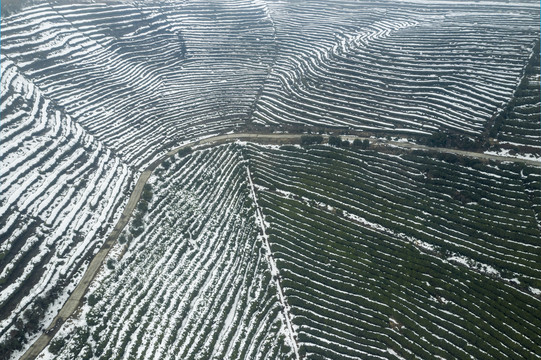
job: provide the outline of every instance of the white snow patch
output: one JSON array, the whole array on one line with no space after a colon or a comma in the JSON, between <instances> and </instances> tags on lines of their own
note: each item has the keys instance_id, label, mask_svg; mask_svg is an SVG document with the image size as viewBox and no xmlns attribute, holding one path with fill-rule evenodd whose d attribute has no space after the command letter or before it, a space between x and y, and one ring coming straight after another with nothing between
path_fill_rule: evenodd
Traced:
<instances>
[{"instance_id":1,"label":"white snow patch","mask_svg":"<svg viewBox=\"0 0 541 360\"><path fill-rule=\"evenodd\" d=\"M541 289L536 288L532 287L529 287L529 291L535 295L541 295Z\"/></svg>"}]
</instances>

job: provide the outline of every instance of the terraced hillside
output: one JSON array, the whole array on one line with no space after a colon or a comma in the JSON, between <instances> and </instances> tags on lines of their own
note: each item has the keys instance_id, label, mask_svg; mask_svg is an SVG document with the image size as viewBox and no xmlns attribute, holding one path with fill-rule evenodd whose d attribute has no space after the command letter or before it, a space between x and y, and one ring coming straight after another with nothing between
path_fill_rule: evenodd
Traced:
<instances>
[{"instance_id":1,"label":"terraced hillside","mask_svg":"<svg viewBox=\"0 0 541 360\"><path fill-rule=\"evenodd\" d=\"M224 4L200 2L138 5L133 3L44 3L22 9L14 15L2 16L1 142L0 253L0 357L4 358L27 343L28 336L47 325L85 270L88 258L103 242L120 213L120 207L133 186L132 176L160 153L168 150L182 138L210 134L231 128L244 119L259 87L263 82L271 56L269 49L272 37L264 7L236 2L234 7Z\"/></svg>"},{"instance_id":2,"label":"terraced hillside","mask_svg":"<svg viewBox=\"0 0 541 360\"><path fill-rule=\"evenodd\" d=\"M541 352L541 261L540 226L532 209L533 201L526 195L525 182L539 181L539 173L515 164L489 163L448 155L430 156L425 153L395 155L367 150L341 150L323 146L304 149L288 147L279 149L249 145L248 155L258 198L267 222L272 254L276 260L299 340L299 353L309 359L405 358L537 358Z\"/></svg>"},{"instance_id":3,"label":"terraced hillside","mask_svg":"<svg viewBox=\"0 0 541 360\"><path fill-rule=\"evenodd\" d=\"M0 273L0 357L5 357L7 352L21 346L25 334L39 331L41 318L51 319L55 311L78 282L93 251L100 247L118 215L116 211L123 201L124 193L132 173L125 164L99 141L89 134L68 115L64 113L31 82L26 79L12 62L4 59L1 64L1 96L2 126L0 137Z\"/></svg>"},{"instance_id":4,"label":"terraced hillside","mask_svg":"<svg viewBox=\"0 0 541 360\"><path fill-rule=\"evenodd\" d=\"M230 1L70 3L46 2L26 8L16 14L2 18L2 59L12 60L28 79L94 136L129 163L141 165L167 144L186 137L220 132L248 122L271 124L309 124L420 133L429 133L440 130L479 135L487 121L510 100L539 32L539 4L534 1L512 2L440 2L430 5L404 1L333 1L295 2L238 0Z\"/></svg>"},{"instance_id":5,"label":"terraced hillside","mask_svg":"<svg viewBox=\"0 0 541 360\"><path fill-rule=\"evenodd\" d=\"M276 285L272 279L266 252L255 216L255 206L250 197L246 168L239 145L228 145L174 158L167 170L162 167L151 179L142 203L123 241L129 239L129 249L120 262L109 260L110 274L89 297L90 308L86 316L86 325L74 331L69 328L59 333L61 339L69 333L57 358L64 359L88 358L89 354L105 359L139 358L224 359L228 358L273 359L283 358L292 350L285 339ZM60 343L53 342L53 351Z\"/></svg>"},{"instance_id":6,"label":"terraced hillside","mask_svg":"<svg viewBox=\"0 0 541 360\"><path fill-rule=\"evenodd\" d=\"M66 1L37 0L8 5L13 14L2 14L0 132L0 359L18 356L47 327L119 217L138 176L147 165L183 142L240 129L254 131L270 125L282 130L303 125L347 128L392 134L457 134L480 138L491 128L499 146L524 149L538 155L539 95L539 56L539 3L533 0L349 1L240 0ZM98 282L88 326L58 347L62 358L85 357L91 349L103 357L128 355L151 358L170 351L182 357L246 358L339 357L392 356L399 353L465 355L457 349L470 340L476 355L533 356L538 350L538 314L531 319L525 315L539 302L539 223L541 216L539 172L525 166L469 163L463 159L347 152L316 148L307 153L250 146L199 151L178 160L153 180L155 196L144 201L129 233L135 237L123 263ZM359 285L358 291L347 288L320 299L327 304L351 291L365 301L349 300L351 325L330 308L324 318L312 318L305 304L329 282L322 258L303 270L321 276L309 281L296 275L290 251L279 240L280 229L312 222L298 214L295 225L278 213L290 214L292 206L304 206L329 201L331 210L311 206L315 220L335 210L327 225L352 223L338 235L367 234L364 246L375 248L366 261L414 261L421 245L428 248L413 268L442 280L448 277L489 284L485 290L471 285L483 300L478 309L457 300L461 323L447 327L449 308L427 315L432 308L418 304L430 294L440 305L467 290L457 282L437 291L415 280L406 297L397 293L410 278L381 266L381 275L357 279L357 264L348 260L337 277ZM256 213L245 188L252 182L246 171L248 153L264 212L272 221L269 229L284 277L280 277L271 256L260 208ZM326 156L334 157L341 177L321 180ZM330 250L328 240L307 239L302 232L282 236ZM151 340L131 325L141 319L164 337ZM305 165L318 192L312 192L292 171ZM431 345L414 345L411 332L404 337L395 333L405 323ZM419 307L406 311L404 302L393 315L386 299L405 299ZM370 163L376 182L359 173L360 165ZM519 299L509 310L493 302L515 296ZM345 181L349 173L372 185L367 188ZM373 301L363 284L386 283L374 293ZM176 279L158 267L179 265ZM438 338L443 330L454 334L447 346ZM492 317L476 310L490 306L498 310ZM145 275L157 281L141 284L132 279ZM288 302L292 302L296 328L291 327ZM363 319L366 301L376 304ZM374 330L390 320L394 329ZM187 291L181 293L167 286L168 281ZM325 338L320 331L338 324ZM334 261L345 260L343 252L337 252ZM148 297L158 293L163 304ZM424 289L417 299L410 291ZM108 336L96 340L98 330ZM471 269L455 265L465 261ZM308 288L298 295L299 284Z\"/></svg>"},{"instance_id":7,"label":"terraced hillside","mask_svg":"<svg viewBox=\"0 0 541 360\"><path fill-rule=\"evenodd\" d=\"M256 92L263 82L272 57L273 31L264 6L242 1L228 2L212 2L192 1L188 3L100 3L64 4L48 2L30 7L19 13L2 19L2 61L12 60L29 80L89 132L128 163L142 165L157 152L162 151L164 146L181 138L214 133L231 128L246 118Z\"/></svg>"},{"instance_id":8,"label":"terraced hillside","mask_svg":"<svg viewBox=\"0 0 541 360\"><path fill-rule=\"evenodd\" d=\"M262 94L256 105L254 121L265 123L299 123L330 126L337 125L353 128L422 133L429 133L440 130L479 135L488 119L508 102L518 82L522 70L538 36L539 4L532 2L476 2L474 6L470 1L436 2L398 1L354 2L337 1L285 2L267 2L276 31L278 55Z\"/></svg>"},{"instance_id":9,"label":"terraced hillside","mask_svg":"<svg viewBox=\"0 0 541 360\"><path fill-rule=\"evenodd\" d=\"M329 146L264 146L247 143L221 146L182 154L166 162L152 178L138 212L121 241L129 248L120 262L112 255L105 273L90 294L80 320L64 326L44 354L55 353L60 359L99 358L284 358L335 359L384 358L535 358L540 351L541 305L540 228L528 189L540 183L539 172L521 164L484 162L452 155L421 152L395 154L391 151L337 149ZM264 221L257 222L258 214L264 214Z\"/></svg>"},{"instance_id":10,"label":"terraced hillside","mask_svg":"<svg viewBox=\"0 0 541 360\"><path fill-rule=\"evenodd\" d=\"M512 99L495 120L494 128L492 130L492 134L499 142L499 146L515 149L521 152L537 154L541 153L541 131L540 126L541 110L540 66L539 43L538 41L526 67L521 81Z\"/></svg>"}]
</instances>

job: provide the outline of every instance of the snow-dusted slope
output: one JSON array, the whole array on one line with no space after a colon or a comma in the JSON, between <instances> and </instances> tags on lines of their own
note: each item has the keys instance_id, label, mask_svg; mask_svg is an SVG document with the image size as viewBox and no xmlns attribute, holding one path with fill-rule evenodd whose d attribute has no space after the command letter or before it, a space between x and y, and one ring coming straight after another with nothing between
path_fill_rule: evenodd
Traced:
<instances>
[{"instance_id":1,"label":"snow-dusted slope","mask_svg":"<svg viewBox=\"0 0 541 360\"><path fill-rule=\"evenodd\" d=\"M263 1L199 1L127 2L35 5L17 14L2 19L2 53L17 64L28 78L88 131L130 163L141 164L161 150L163 144L204 133L216 133L235 126L247 119L266 124L297 123L427 133L442 129L478 135L487 121L510 99L539 31L539 5L534 2L479 1L438 2L428 5L415 2L338 0L303 2Z\"/></svg>"},{"instance_id":2,"label":"snow-dusted slope","mask_svg":"<svg viewBox=\"0 0 541 360\"><path fill-rule=\"evenodd\" d=\"M123 3L45 4L33 6L16 15L2 19L2 54L17 64L24 74L83 127L129 163L140 165L166 145L183 137L192 137L198 134L216 133L231 127L245 119L270 66L273 31L264 6L247 1L221 1L209 3L202 1L156 3Z\"/></svg>"},{"instance_id":3,"label":"snow-dusted slope","mask_svg":"<svg viewBox=\"0 0 541 360\"><path fill-rule=\"evenodd\" d=\"M131 172L125 164L99 141L89 134L68 115L64 113L31 82L20 71L10 60L2 58L1 98L2 122L0 133L0 309L0 341L6 341L13 337L13 329L32 332L40 327L38 315L49 309L52 301L65 298L69 290L73 289L86 265L88 258L104 239L118 215L114 212L121 203Z\"/></svg>"},{"instance_id":4,"label":"snow-dusted slope","mask_svg":"<svg viewBox=\"0 0 541 360\"><path fill-rule=\"evenodd\" d=\"M174 160L168 171L160 167L150 180L153 193L148 212L143 210L136 218L141 218L143 225L133 220L125 235L129 242L129 249L120 262L114 263L115 255L110 261L115 267L90 296L95 299L87 309L86 322L76 332L69 326L57 334L59 338L66 337L66 345L59 356L60 360L82 358L91 349L93 354L107 358L130 357L141 359L190 359L194 358L217 359L278 359L292 351L287 344L278 298L255 215L255 207L247 185L246 167L239 145L229 145L201 151ZM140 225L144 228L142 234L131 238ZM82 340L81 333L92 335L88 340Z\"/></svg>"},{"instance_id":5,"label":"snow-dusted slope","mask_svg":"<svg viewBox=\"0 0 541 360\"><path fill-rule=\"evenodd\" d=\"M20 333L40 327L35 318L55 299L58 306L84 269L84 262L109 232L134 173L182 140L228 131L248 122L263 124L285 124L296 123L422 133L451 130L476 135L499 108L503 108L517 84L535 39L539 36L539 4L535 1L397 1L341 0L321 1L235 0L70 2L37 0L17 14L2 17L0 171L0 341L19 339ZM265 357L262 349L281 354L279 343L260 340L281 330L263 328L254 343L242 345L249 355ZM534 123L505 122L500 140L514 142L524 132L533 144L539 135L531 130ZM522 175L525 188L507 193L512 198L527 188L533 198L539 192L538 177L527 169ZM500 259L502 245L487 242L483 260ZM111 328L110 349L122 349L116 339L126 339L120 325ZM518 114L538 114L539 103L534 98L530 105L516 108ZM530 242L519 253L526 253L517 273L532 264ZM184 343L183 351L196 355L207 354L190 343ZM500 261L504 269L511 269L514 258L506 255ZM165 347L145 338L147 349ZM215 354L234 357L234 351L224 354L219 345ZM193 319L196 329L208 329L200 321ZM465 240L459 237L460 245L474 252ZM513 213L505 209L497 220ZM128 320L130 316L122 307L119 311ZM266 315L276 310L271 304ZM519 228L531 225L515 222ZM207 340L193 338L199 344Z\"/></svg>"},{"instance_id":6,"label":"snow-dusted slope","mask_svg":"<svg viewBox=\"0 0 541 360\"><path fill-rule=\"evenodd\" d=\"M277 58L254 113L254 121L265 123L299 123L329 126L338 125L355 128L396 130L427 133L440 129L472 134L479 134L487 120L510 99L539 31L539 4L484 1L428 2L422 4L392 1L326 1L296 2L268 1L269 12L276 30Z\"/></svg>"},{"instance_id":7,"label":"snow-dusted slope","mask_svg":"<svg viewBox=\"0 0 541 360\"><path fill-rule=\"evenodd\" d=\"M258 90L264 81L271 59L272 29L263 5L240 1L211 3L194 1L189 3L89 3L74 4L45 2L25 8L19 13L2 18L2 72L0 202L0 356L23 344L23 333L38 330L43 312L52 310L45 318L49 321L85 269L84 262L106 237L124 199L124 191L129 192L133 166L138 170L182 139L215 133L231 128L246 117Z\"/></svg>"},{"instance_id":8,"label":"snow-dusted slope","mask_svg":"<svg viewBox=\"0 0 541 360\"><path fill-rule=\"evenodd\" d=\"M411 358L534 358L541 352L541 297L541 228L531 207L540 199L528 197L525 188L530 181L539 182L539 170L515 164L484 164L480 161L445 155L434 156L424 153L395 155L372 151L334 149L324 145L307 150L291 147L279 149L252 145L247 152L260 205L266 220L272 254L277 263L299 341L300 354L308 359Z\"/></svg>"}]
</instances>

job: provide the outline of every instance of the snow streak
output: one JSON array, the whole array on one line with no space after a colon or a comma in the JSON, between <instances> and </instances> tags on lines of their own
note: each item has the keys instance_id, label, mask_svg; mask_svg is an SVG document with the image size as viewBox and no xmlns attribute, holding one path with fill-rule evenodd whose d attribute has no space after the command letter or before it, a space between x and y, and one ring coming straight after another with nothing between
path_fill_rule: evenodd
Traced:
<instances>
[{"instance_id":1,"label":"snow streak","mask_svg":"<svg viewBox=\"0 0 541 360\"><path fill-rule=\"evenodd\" d=\"M285 322L287 327L290 343L294 350L295 358L299 360L298 348L296 339L298 338L292 325L291 320L290 308L285 298L283 290L280 284L280 273L273 257L270 245L269 246L268 236L266 232L266 227L264 218L261 209L258 204L256 194L249 169L247 167L247 173L251 194L256 206L256 214L261 229L263 233L263 237L267 254L267 258L271 268L271 273L276 280L276 284L278 291L278 295L283 309Z\"/></svg>"}]
</instances>

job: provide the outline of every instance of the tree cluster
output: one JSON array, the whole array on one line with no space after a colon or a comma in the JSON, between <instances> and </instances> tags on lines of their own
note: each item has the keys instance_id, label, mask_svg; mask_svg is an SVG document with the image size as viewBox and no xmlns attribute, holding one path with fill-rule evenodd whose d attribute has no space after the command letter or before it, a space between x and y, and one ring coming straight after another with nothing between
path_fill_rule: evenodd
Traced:
<instances>
[{"instance_id":1,"label":"tree cluster","mask_svg":"<svg viewBox=\"0 0 541 360\"><path fill-rule=\"evenodd\" d=\"M367 139L362 140L358 139L355 139L353 142L353 147L355 148L359 148L365 150L369 148L370 144L369 140Z\"/></svg>"},{"instance_id":2,"label":"tree cluster","mask_svg":"<svg viewBox=\"0 0 541 360\"><path fill-rule=\"evenodd\" d=\"M486 148L485 142L480 138L472 138L467 136L442 132L437 132L425 138L421 138L419 141L420 144L432 147L458 148L465 150L473 150L471 151L480 150Z\"/></svg>"},{"instance_id":3,"label":"tree cluster","mask_svg":"<svg viewBox=\"0 0 541 360\"><path fill-rule=\"evenodd\" d=\"M320 135L304 135L302 136L301 137L301 145L305 146L310 145L321 144L323 141L323 137Z\"/></svg>"}]
</instances>

